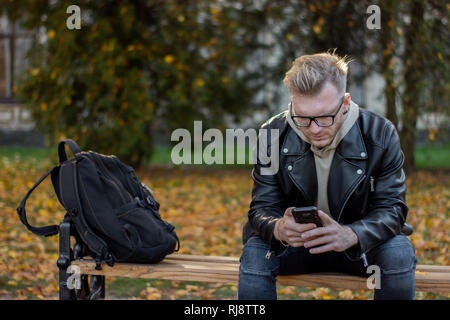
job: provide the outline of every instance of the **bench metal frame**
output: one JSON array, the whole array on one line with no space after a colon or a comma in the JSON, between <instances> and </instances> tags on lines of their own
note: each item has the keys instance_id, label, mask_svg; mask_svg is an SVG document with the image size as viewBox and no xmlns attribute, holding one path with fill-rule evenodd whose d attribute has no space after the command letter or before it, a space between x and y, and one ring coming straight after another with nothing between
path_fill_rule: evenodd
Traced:
<instances>
[{"instance_id":1,"label":"bench metal frame","mask_svg":"<svg viewBox=\"0 0 450 320\"><path fill-rule=\"evenodd\" d=\"M59 256L57 261L57 265L59 269L59 300L88 300L105 299L105 276L99 275L79 274L75 274L71 272L75 268L70 268L73 261L79 259L83 256L86 249L69 219L65 219L59 226ZM71 242L71 236L73 236L76 241L72 249ZM67 283L72 280L76 280L72 284L73 290Z\"/></svg>"}]
</instances>

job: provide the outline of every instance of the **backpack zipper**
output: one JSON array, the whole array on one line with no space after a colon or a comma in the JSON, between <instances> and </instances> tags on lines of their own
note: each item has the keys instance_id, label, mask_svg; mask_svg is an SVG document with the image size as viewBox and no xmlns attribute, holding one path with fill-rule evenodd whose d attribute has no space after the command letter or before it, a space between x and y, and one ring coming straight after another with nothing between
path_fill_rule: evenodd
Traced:
<instances>
[{"instance_id":1,"label":"backpack zipper","mask_svg":"<svg viewBox=\"0 0 450 320\"><path fill-rule=\"evenodd\" d=\"M98 160L96 160L97 157L93 155L89 152L88 154L89 156L96 166L105 176L110 177L110 175L106 173L104 169L98 164ZM125 198L121 189L113 179L108 180L111 181L112 185L117 189L122 200L125 205L127 202L125 199Z\"/></svg>"},{"instance_id":2,"label":"backpack zipper","mask_svg":"<svg viewBox=\"0 0 450 320\"><path fill-rule=\"evenodd\" d=\"M146 198L144 197L143 196L142 191L136 184L132 179L130 176L131 176L131 172L129 173L123 171L122 169L118 158L114 156L111 157L115 160L114 161L115 165L120 171L128 187L132 192L134 196L139 196L139 194L142 198Z\"/></svg>"},{"instance_id":3,"label":"backpack zipper","mask_svg":"<svg viewBox=\"0 0 450 320\"><path fill-rule=\"evenodd\" d=\"M120 186L122 184L119 179L112 174L107 168L103 161L102 157L100 156L98 156L99 159L101 164L105 170L113 180L115 180L117 185ZM131 202L133 200L130 194L125 190L123 190L128 196L130 199Z\"/></svg>"}]
</instances>

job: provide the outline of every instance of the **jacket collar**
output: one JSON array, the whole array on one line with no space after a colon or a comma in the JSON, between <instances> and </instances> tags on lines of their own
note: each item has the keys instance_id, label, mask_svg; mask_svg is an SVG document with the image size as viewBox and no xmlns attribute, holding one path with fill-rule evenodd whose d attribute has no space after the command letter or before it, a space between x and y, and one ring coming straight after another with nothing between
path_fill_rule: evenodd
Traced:
<instances>
[{"instance_id":1,"label":"jacket collar","mask_svg":"<svg viewBox=\"0 0 450 320\"><path fill-rule=\"evenodd\" d=\"M341 141L336 150L343 158L352 159L361 159L359 160L367 159L367 152L358 121L356 121L354 125ZM290 127L288 123L288 132L281 148L281 154L284 156L301 156L310 151L311 145L302 140Z\"/></svg>"},{"instance_id":2,"label":"jacket collar","mask_svg":"<svg viewBox=\"0 0 450 320\"><path fill-rule=\"evenodd\" d=\"M340 154L343 158L350 159L358 159L360 160L367 159L367 150L363 138L359 124L359 121L356 121L354 125L346 135L341 141L336 150L336 152Z\"/></svg>"}]
</instances>

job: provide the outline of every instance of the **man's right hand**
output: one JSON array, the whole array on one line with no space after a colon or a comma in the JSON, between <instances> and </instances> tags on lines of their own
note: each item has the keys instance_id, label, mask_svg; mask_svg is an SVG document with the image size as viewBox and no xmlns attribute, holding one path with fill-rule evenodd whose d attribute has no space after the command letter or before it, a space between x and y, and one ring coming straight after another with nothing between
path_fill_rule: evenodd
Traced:
<instances>
[{"instance_id":1,"label":"man's right hand","mask_svg":"<svg viewBox=\"0 0 450 320\"><path fill-rule=\"evenodd\" d=\"M290 246L295 247L300 247L304 245L304 239L300 238L302 233L312 229L316 228L316 225L312 223L304 224L296 223L292 214L292 209L296 207L290 207L286 209L283 217L277 221L275 227L274 231L274 235L277 240L287 242Z\"/></svg>"}]
</instances>

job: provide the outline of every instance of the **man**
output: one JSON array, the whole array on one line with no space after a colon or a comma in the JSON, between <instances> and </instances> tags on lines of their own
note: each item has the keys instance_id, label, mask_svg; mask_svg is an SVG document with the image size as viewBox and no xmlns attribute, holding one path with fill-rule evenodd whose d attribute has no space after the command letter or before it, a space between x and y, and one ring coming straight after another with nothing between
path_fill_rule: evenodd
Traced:
<instances>
[{"instance_id":1,"label":"man","mask_svg":"<svg viewBox=\"0 0 450 320\"><path fill-rule=\"evenodd\" d=\"M288 109L264 123L261 129L279 129L278 140L268 139L264 146L269 150L276 141L279 146L279 170L272 175L260 173L264 166L258 161L252 173L254 182L248 220L243 233L244 246L241 259L238 294L238 299L276 299L276 275L334 271L368 277L367 269L369 265L379 266L381 273L381 283L375 283L374 299L413 299L415 291L415 273L416 260L414 248L405 234L412 232L405 222L408 209L405 202L405 176L402 168L404 160L395 126L386 119L371 112L360 109L346 92L347 64L346 59L330 53L321 53L297 58L283 81L289 90L291 99ZM299 224L294 221L291 211L294 207L313 206L317 207L323 227L316 227L315 223Z\"/></svg>"}]
</instances>

